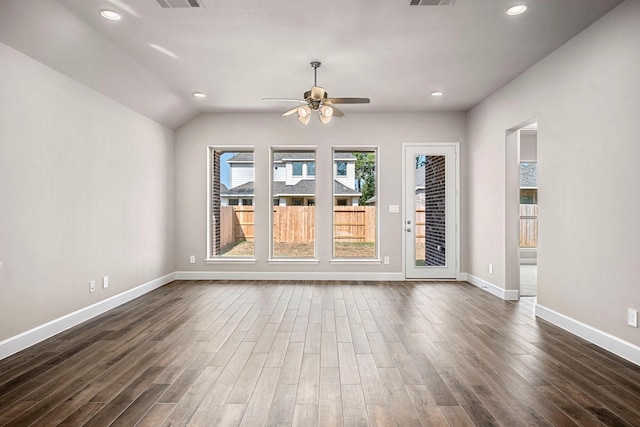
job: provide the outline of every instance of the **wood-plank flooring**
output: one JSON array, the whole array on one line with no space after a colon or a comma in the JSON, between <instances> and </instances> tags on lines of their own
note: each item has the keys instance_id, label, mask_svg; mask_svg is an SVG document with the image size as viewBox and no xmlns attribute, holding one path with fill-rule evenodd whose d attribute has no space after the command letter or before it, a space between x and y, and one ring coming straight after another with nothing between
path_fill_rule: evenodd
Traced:
<instances>
[{"instance_id":1,"label":"wood-plank flooring","mask_svg":"<svg viewBox=\"0 0 640 427\"><path fill-rule=\"evenodd\" d=\"M533 316L533 301L504 302L466 283L370 282L176 281L0 362L0 425L7 426L370 426L640 426L640 368Z\"/></svg>"}]
</instances>

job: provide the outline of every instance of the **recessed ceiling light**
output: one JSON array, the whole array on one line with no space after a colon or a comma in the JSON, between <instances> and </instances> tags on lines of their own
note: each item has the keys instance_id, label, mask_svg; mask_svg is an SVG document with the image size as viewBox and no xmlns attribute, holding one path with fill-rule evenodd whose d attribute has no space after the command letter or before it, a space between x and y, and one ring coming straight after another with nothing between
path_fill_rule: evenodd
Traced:
<instances>
[{"instance_id":1,"label":"recessed ceiling light","mask_svg":"<svg viewBox=\"0 0 640 427\"><path fill-rule=\"evenodd\" d=\"M100 11L100 15L105 18L111 20L119 20L123 17L120 14L112 10L104 9Z\"/></svg>"},{"instance_id":2,"label":"recessed ceiling light","mask_svg":"<svg viewBox=\"0 0 640 427\"><path fill-rule=\"evenodd\" d=\"M204 93L200 92L194 92L192 95L193 97L198 98L204 98L207 96Z\"/></svg>"},{"instance_id":3,"label":"recessed ceiling light","mask_svg":"<svg viewBox=\"0 0 640 427\"><path fill-rule=\"evenodd\" d=\"M440 91L434 91L429 94L433 97L440 97L444 95L444 92Z\"/></svg>"},{"instance_id":4,"label":"recessed ceiling light","mask_svg":"<svg viewBox=\"0 0 640 427\"><path fill-rule=\"evenodd\" d=\"M514 16L519 15L525 12L528 8L528 6L524 4L520 4L518 5L514 5L508 8L505 12L506 14L510 16Z\"/></svg>"}]
</instances>

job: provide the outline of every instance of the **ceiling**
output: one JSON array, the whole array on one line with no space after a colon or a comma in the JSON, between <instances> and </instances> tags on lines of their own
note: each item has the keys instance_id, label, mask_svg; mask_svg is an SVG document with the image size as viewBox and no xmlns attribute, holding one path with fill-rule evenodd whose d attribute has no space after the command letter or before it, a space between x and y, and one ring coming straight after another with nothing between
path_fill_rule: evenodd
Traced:
<instances>
[{"instance_id":1,"label":"ceiling","mask_svg":"<svg viewBox=\"0 0 640 427\"><path fill-rule=\"evenodd\" d=\"M529 11L513 18L503 12L517 0L456 0L452 6L409 6L410 0L199 0L201 8L161 8L156 0L0 0L0 41L143 114L174 129L201 112L282 112L296 105L261 101L263 97L300 98L313 84L312 60L319 60L318 85L326 88L330 97L370 97L371 104L341 106L343 112L397 112L466 111L533 65L621 2L616 0L528 0ZM98 14L103 8L119 11L124 17L118 21L107 21ZM446 93L440 98L431 97L428 93L438 90ZM204 100L191 97L195 91L206 93Z\"/></svg>"}]
</instances>

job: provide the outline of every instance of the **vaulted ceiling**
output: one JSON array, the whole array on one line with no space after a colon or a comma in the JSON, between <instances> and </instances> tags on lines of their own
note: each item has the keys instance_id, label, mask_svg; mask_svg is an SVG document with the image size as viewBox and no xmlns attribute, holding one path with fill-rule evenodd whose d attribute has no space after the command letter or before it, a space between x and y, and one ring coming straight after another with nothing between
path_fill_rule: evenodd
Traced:
<instances>
[{"instance_id":1,"label":"vaulted ceiling","mask_svg":"<svg viewBox=\"0 0 640 427\"><path fill-rule=\"evenodd\" d=\"M410 5L410 0L198 0L201 7L160 7L162 2L186 5L187 0L0 0L0 41L20 51L162 124L175 128L201 112L272 112L274 116L296 105L261 101L263 97L300 98L313 84L312 59L323 62L318 72L318 85L326 88L330 97L370 97L371 104L342 106L343 112L465 111L545 57L621 2L616 0L529 0L527 13L508 17L504 11L517 0L445 0L453 5ZM119 21L105 20L98 11L109 8L123 15ZM436 98L428 95L433 91L444 91L444 96ZM207 98L195 99L192 92L203 92Z\"/></svg>"}]
</instances>

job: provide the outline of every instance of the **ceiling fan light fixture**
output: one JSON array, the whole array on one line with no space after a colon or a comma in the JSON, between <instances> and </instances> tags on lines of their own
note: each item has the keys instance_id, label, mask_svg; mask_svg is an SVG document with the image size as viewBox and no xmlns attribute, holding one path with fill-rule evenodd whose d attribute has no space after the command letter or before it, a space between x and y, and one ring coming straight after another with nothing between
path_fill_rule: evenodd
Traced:
<instances>
[{"instance_id":1,"label":"ceiling fan light fixture","mask_svg":"<svg viewBox=\"0 0 640 427\"><path fill-rule=\"evenodd\" d=\"M320 115L324 117L329 117L333 116L333 109L331 106L325 105L320 108Z\"/></svg>"},{"instance_id":2,"label":"ceiling fan light fixture","mask_svg":"<svg viewBox=\"0 0 640 427\"><path fill-rule=\"evenodd\" d=\"M516 16L522 14L528 9L528 5L524 4L517 4L509 7L505 12L507 15L512 16Z\"/></svg>"},{"instance_id":3,"label":"ceiling fan light fixture","mask_svg":"<svg viewBox=\"0 0 640 427\"><path fill-rule=\"evenodd\" d=\"M298 119L302 124L307 125L310 119L310 115L303 116L299 115L298 118Z\"/></svg>"},{"instance_id":4,"label":"ceiling fan light fixture","mask_svg":"<svg viewBox=\"0 0 640 427\"><path fill-rule=\"evenodd\" d=\"M326 124L330 122L332 117L330 116L326 116L321 114L319 115L320 121L324 124Z\"/></svg>"},{"instance_id":5,"label":"ceiling fan light fixture","mask_svg":"<svg viewBox=\"0 0 640 427\"><path fill-rule=\"evenodd\" d=\"M310 115L310 107L306 106L301 106L299 107L298 108L298 113L299 117L304 117L308 118Z\"/></svg>"}]
</instances>

